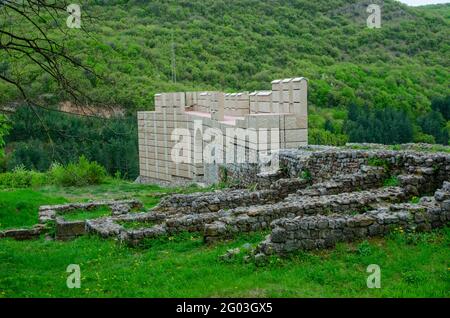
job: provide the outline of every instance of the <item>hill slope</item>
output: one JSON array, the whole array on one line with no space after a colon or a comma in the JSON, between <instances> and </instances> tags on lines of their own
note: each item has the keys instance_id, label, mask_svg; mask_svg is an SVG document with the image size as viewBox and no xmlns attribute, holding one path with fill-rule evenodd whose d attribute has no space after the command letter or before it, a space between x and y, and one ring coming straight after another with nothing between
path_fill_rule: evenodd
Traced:
<instances>
[{"instance_id":1,"label":"hill slope","mask_svg":"<svg viewBox=\"0 0 450 318\"><path fill-rule=\"evenodd\" d=\"M366 25L368 1L343 0L154 0L150 2L139 0L90 0L83 3L82 14L96 19L83 18L83 24L89 33L74 29L63 36L52 23L47 28L52 36L64 42L71 52L106 78L106 83L80 72L70 73L70 77L89 95L107 104L118 105L132 111L139 109L152 109L154 93L164 91L219 89L230 91L242 90L267 89L273 79L301 75L310 79L310 111L311 142L336 144L347 141L349 135L351 141L403 142L408 141L448 142L449 119L438 113L428 119L432 98L449 95L450 61L450 40L449 5L412 8L393 0L382 1L382 29L368 29ZM46 74L23 60L13 61L3 55L0 72L22 71L20 75L28 83L27 89L30 94L52 105L66 99ZM379 136L387 128L375 123L378 133L371 135L372 126L363 120L384 118L385 125L389 127L406 118L408 122L405 137L391 138L395 131ZM0 104L7 104L20 98L10 85L0 82ZM346 125L348 109L353 105L369 107L352 112L354 125ZM175 47L177 83L172 83L172 43ZM24 25L16 23L13 27L28 33ZM377 113L377 108L390 110L386 113ZM438 109L450 107L442 101Z\"/></svg>"}]
</instances>

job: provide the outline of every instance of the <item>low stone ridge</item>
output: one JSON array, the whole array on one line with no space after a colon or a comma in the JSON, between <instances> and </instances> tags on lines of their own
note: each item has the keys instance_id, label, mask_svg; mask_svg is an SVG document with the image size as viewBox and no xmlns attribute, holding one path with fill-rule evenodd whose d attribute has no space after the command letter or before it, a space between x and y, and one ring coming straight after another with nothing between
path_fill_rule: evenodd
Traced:
<instances>
[{"instance_id":1,"label":"low stone ridge","mask_svg":"<svg viewBox=\"0 0 450 318\"><path fill-rule=\"evenodd\" d=\"M418 204L393 204L358 215L339 215L335 214L328 216L320 215L280 219L273 222L271 234L256 248L256 254L270 255L274 253L284 254L298 250L308 250L333 247L338 242L353 241L370 237L386 235L396 228L414 231L428 231L434 228L446 225L450 220L450 182L445 182L442 188L436 192L434 197L423 198Z\"/></svg>"},{"instance_id":2,"label":"low stone ridge","mask_svg":"<svg viewBox=\"0 0 450 318\"><path fill-rule=\"evenodd\" d=\"M355 211L368 208L381 202L400 202L409 196L403 188L391 187L377 190L358 192L309 198L305 197L290 197L284 201L274 204L244 207L228 210L221 210L217 212L184 214L168 214L151 211L146 213L137 213L130 215L102 218L86 221L87 232L98 234L103 237L116 237L133 245L137 244L143 239L175 234L181 232L204 232L205 242L213 242L219 239L227 238L239 232L250 232L269 228L271 221L284 217L321 213L344 212L350 210ZM118 223L123 222L142 222L143 226L139 229L129 230ZM145 226L145 222L158 223L151 226Z\"/></svg>"},{"instance_id":3,"label":"low stone ridge","mask_svg":"<svg viewBox=\"0 0 450 318\"><path fill-rule=\"evenodd\" d=\"M1 231L0 232L0 238L12 238L16 240L29 240L39 238L40 235L46 232L46 226L41 224L38 224L28 229L12 229Z\"/></svg>"},{"instance_id":4,"label":"low stone ridge","mask_svg":"<svg viewBox=\"0 0 450 318\"><path fill-rule=\"evenodd\" d=\"M110 207L112 215L126 215L134 209L143 209L143 204L138 200L113 200L111 201L96 201L85 203L74 203L59 205L41 206L39 210L39 221L42 225L48 222L54 222L56 225L56 230L55 237L59 240L67 240L86 234L86 220L79 220L71 221L65 220L64 216L76 211L92 211L100 207Z\"/></svg>"},{"instance_id":5,"label":"low stone ridge","mask_svg":"<svg viewBox=\"0 0 450 318\"><path fill-rule=\"evenodd\" d=\"M384 188L384 189L320 196L307 196L291 195L283 201L272 205L254 206L247 208L239 208L225 212L223 216L213 223L206 225L204 235L206 242L213 242L221 239L230 237L237 233L263 230L269 228L271 222L280 218L319 214L343 213L359 212L370 208L375 205L385 202L400 202L406 199L409 195L404 189L397 187Z\"/></svg>"},{"instance_id":6,"label":"low stone ridge","mask_svg":"<svg viewBox=\"0 0 450 318\"><path fill-rule=\"evenodd\" d=\"M111 237L123 237L122 240L126 240L126 232L139 232L144 230L128 230L121 224L128 223L142 223L142 227L147 229L152 227L146 226L147 223L156 223L158 224L164 222L170 216L169 214L151 211L151 212L136 213L117 216L107 217L89 220L86 221L86 231L89 233L97 234L104 238ZM146 238L143 236L139 238ZM154 237L151 234L150 237Z\"/></svg>"},{"instance_id":7,"label":"low stone ridge","mask_svg":"<svg viewBox=\"0 0 450 318\"><path fill-rule=\"evenodd\" d=\"M158 206L153 209L153 211L171 214L176 214L181 213L185 214L194 213L201 213L218 212L219 210L235 208L241 206L248 206L261 204L274 203L280 201L289 194L307 186L310 181L294 177L293 179L280 179L274 182L268 189L257 191L244 190L240 189L236 190L228 190L204 193L184 194L180 194L174 195L164 198Z\"/></svg>"},{"instance_id":8,"label":"low stone ridge","mask_svg":"<svg viewBox=\"0 0 450 318\"><path fill-rule=\"evenodd\" d=\"M334 194L345 192L351 192L359 190L373 189L382 186L384 181L388 176L387 170L382 167L361 166L361 170L354 173L349 173L335 176L328 181L317 183L305 189L298 190L296 193L299 195L316 196Z\"/></svg>"}]
</instances>

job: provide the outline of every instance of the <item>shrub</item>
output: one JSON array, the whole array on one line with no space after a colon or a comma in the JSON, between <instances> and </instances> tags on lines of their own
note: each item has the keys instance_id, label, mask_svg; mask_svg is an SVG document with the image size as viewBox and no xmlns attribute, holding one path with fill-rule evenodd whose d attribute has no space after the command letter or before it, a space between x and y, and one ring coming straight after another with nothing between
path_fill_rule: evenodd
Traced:
<instances>
[{"instance_id":1,"label":"shrub","mask_svg":"<svg viewBox=\"0 0 450 318\"><path fill-rule=\"evenodd\" d=\"M4 173L0 174L0 185L5 187L14 188L24 188L43 185L48 183L48 178L45 173L36 172L27 170L22 166L18 166L11 172Z\"/></svg>"},{"instance_id":2,"label":"shrub","mask_svg":"<svg viewBox=\"0 0 450 318\"><path fill-rule=\"evenodd\" d=\"M22 165L15 168L12 172L0 173L0 186L11 188L23 188L40 186L50 184L54 184L64 186L81 186L97 184L104 182L107 175L105 168L95 162L90 162L83 156L79 158L78 163L71 163L66 166L56 163L54 163L49 171L45 173L28 170Z\"/></svg>"},{"instance_id":3,"label":"shrub","mask_svg":"<svg viewBox=\"0 0 450 318\"><path fill-rule=\"evenodd\" d=\"M324 129L313 128L309 130L308 140L309 144L322 145L342 146L345 145L348 140L347 136L346 136L342 134L336 134Z\"/></svg>"},{"instance_id":4,"label":"shrub","mask_svg":"<svg viewBox=\"0 0 450 318\"><path fill-rule=\"evenodd\" d=\"M97 184L103 183L107 175L105 168L100 165L96 162L91 162L87 160L85 156L81 156L77 163L69 163L68 165L64 166L60 164L53 164L51 168L49 173L52 179L53 183L63 186L81 186Z\"/></svg>"},{"instance_id":5,"label":"shrub","mask_svg":"<svg viewBox=\"0 0 450 318\"><path fill-rule=\"evenodd\" d=\"M413 204L418 204L420 201L420 197L414 196L410 199L410 203Z\"/></svg>"},{"instance_id":6,"label":"shrub","mask_svg":"<svg viewBox=\"0 0 450 318\"><path fill-rule=\"evenodd\" d=\"M370 157L367 164L370 166L377 167L383 167L387 173L391 173L390 172L392 169L392 164L388 161L384 159L373 157L371 159Z\"/></svg>"},{"instance_id":7,"label":"shrub","mask_svg":"<svg viewBox=\"0 0 450 318\"><path fill-rule=\"evenodd\" d=\"M436 142L435 137L431 135L426 134L419 132L418 132L414 139L414 142L419 143L435 144Z\"/></svg>"},{"instance_id":8,"label":"shrub","mask_svg":"<svg viewBox=\"0 0 450 318\"><path fill-rule=\"evenodd\" d=\"M299 173L299 178L302 179L309 181L313 180L312 179L312 176L310 171L307 169L303 170Z\"/></svg>"}]
</instances>

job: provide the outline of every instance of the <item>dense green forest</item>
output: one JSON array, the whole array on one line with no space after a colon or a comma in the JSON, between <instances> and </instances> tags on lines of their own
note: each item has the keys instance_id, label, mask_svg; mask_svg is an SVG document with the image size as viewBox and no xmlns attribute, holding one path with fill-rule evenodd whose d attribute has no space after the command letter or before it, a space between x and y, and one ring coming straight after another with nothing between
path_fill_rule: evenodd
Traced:
<instances>
[{"instance_id":1,"label":"dense green forest","mask_svg":"<svg viewBox=\"0 0 450 318\"><path fill-rule=\"evenodd\" d=\"M136 178L138 174L137 127L135 117L127 116L123 118L103 119L69 115L58 112L48 112L44 110L31 111L28 107L21 107L9 118L13 124L6 138L7 145L10 151L4 158L0 158L0 172L14 169L19 166L29 169L45 171L55 162L64 163L75 162L83 155L102 164L111 175L119 175L125 178ZM36 120L37 115L42 120Z\"/></svg>"},{"instance_id":2,"label":"dense green forest","mask_svg":"<svg viewBox=\"0 0 450 318\"><path fill-rule=\"evenodd\" d=\"M153 94L162 91L175 91L217 89L229 91L268 89L272 79L304 75L309 79L310 143L341 144L347 141L448 143L450 124L448 115L450 66L450 5L431 6L412 8L393 0L376 1L336 0L162 0L90 0L82 1L83 25L87 32L73 28L64 34L59 32L58 25L49 20L46 30L55 39L64 43L76 58L95 70L99 79L84 71L69 70L68 76L86 94L102 104L124 108L130 116L138 109L153 109ZM22 59L11 59L5 55L0 58L0 73L20 76L28 94L41 103L52 106L69 99L43 71ZM48 133L25 133L15 114L9 138L16 152L4 166L30 162L24 149L37 147L44 154L32 166L39 169L55 159L50 151ZM77 134L83 140L102 134L99 140L121 140L120 135L111 136L105 126L92 124L85 129L96 127L97 133L74 128L84 124L82 119L66 119L74 139L51 137L57 141L57 149L75 156L82 152L81 146L74 146ZM0 105L20 105L22 95L12 86L0 80ZM382 4L382 28L370 30L366 24L368 3ZM172 73L173 55L176 61L176 83ZM97 158L94 150L86 150L88 157ZM54 123L52 115L48 115L49 127ZM112 169L119 170L116 163L110 163ZM113 145L100 149L112 151ZM27 32L26 26L16 26ZM56 131L64 127L52 127ZM38 129L36 120L33 129ZM123 144L131 145L127 139Z\"/></svg>"}]
</instances>

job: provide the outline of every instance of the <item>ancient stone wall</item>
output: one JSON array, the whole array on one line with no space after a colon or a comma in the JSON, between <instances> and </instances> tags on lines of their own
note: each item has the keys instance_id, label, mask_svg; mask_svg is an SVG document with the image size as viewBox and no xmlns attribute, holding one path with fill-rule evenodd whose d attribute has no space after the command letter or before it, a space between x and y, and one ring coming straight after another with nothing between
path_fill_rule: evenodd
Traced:
<instances>
[{"instance_id":1,"label":"ancient stone wall","mask_svg":"<svg viewBox=\"0 0 450 318\"><path fill-rule=\"evenodd\" d=\"M450 156L445 153L431 153L416 151L398 151L381 149L363 150L318 146L311 146L298 149L281 150L279 154L280 169L284 174L283 178L300 176L306 172L315 182L326 181L338 175L347 174L353 174L359 172L363 166L372 165L386 166L391 174L414 174L421 175L426 178L425 182L430 183L430 190L434 191L446 178L450 171ZM264 180L264 174L258 173L261 168L254 165L227 165L222 168L227 170L227 181L233 184L238 184L245 187L251 184L267 184Z\"/></svg>"},{"instance_id":2,"label":"ancient stone wall","mask_svg":"<svg viewBox=\"0 0 450 318\"><path fill-rule=\"evenodd\" d=\"M437 190L434 197L425 197L417 204L404 203L400 204L393 204L364 213L356 215L348 215L336 214L328 216L319 215L291 218L285 218L274 221L271 225L273 230L266 240L259 245L256 252L267 255L275 253L283 254L298 250L306 250L333 247L338 242L353 241L375 236L383 236L399 228L408 231L427 231L447 224L450 220L450 182L445 182L442 189Z\"/></svg>"},{"instance_id":3,"label":"ancient stone wall","mask_svg":"<svg viewBox=\"0 0 450 318\"><path fill-rule=\"evenodd\" d=\"M231 210L214 222L205 226L204 241L211 242L230 237L239 233L268 229L272 221L282 218L320 214L328 214L337 213L341 214L352 213L360 213L382 202L386 203L393 202L401 202L408 198L408 194L404 189L396 187L392 187L379 190L365 191L319 196L290 196L285 200L276 204L270 205L253 206L248 208L243 207Z\"/></svg>"},{"instance_id":4,"label":"ancient stone wall","mask_svg":"<svg viewBox=\"0 0 450 318\"><path fill-rule=\"evenodd\" d=\"M183 213L181 214L196 213L201 213L216 212L223 209L230 209L245 206L257 205L277 202L283 199L290 193L292 193L299 189L305 188L310 183L306 180L297 178L293 179L281 179L274 182L270 187L271 188L258 191L253 191L246 189L229 190L221 191L217 191L210 193L201 193L173 195L163 199L158 206L152 210L156 212L162 212L170 214Z\"/></svg>"},{"instance_id":5,"label":"ancient stone wall","mask_svg":"<svg viewBox=\"0 0 450 318\"><path fill-rule=\"evenodd\" d=\"M85 203L72 203L60 205L41 206L39 210L39 221L42 225L48 222L55 224L55 238L59 240L68 240L86 234L86 220L77 220L69 221L65 219L65 216L76 211L84 211L89 212L101 207L107 207L111 209L111 216L128 215L132 210L143 209L143 204L137 200L124 200L116 201L112 201L96 201Z\"/></svg>"},{"instance_id":6,"label":"ancient stone wall","mask_svg":"<svg viewBox=\"0 0 450 318\"><path fill-rule=\"evenodd\" d=\"M45 226L41 224L37 224L31 228L27 228L11 229L0 231L0 238L11 238L17 240L28 240L35 239L39 238L40 235L46 232L46 228Z\"/></svg>"},{"instance_id":7,"label":"ancient stone wall","mask_svg":"<svg viewBox=\"0 0 450 318\"><path fill-rule=\"evenodd\" d=\"M449 180L450 155L442 154L400 152L381 150L379 158L376 151L358 151L343 149L340 155L338 149L322 148L317 154L310 152L298 152L288 158L299 160L287 170L268 175L256 176L261 180L271 180L248 189L230 189L212 192L169 196L151 211L129 217L125 215L105 219L88 221L87 226L90 232L98 233L103 236L113 236L132 244L138 244L142 239L174 234L185 231L203 233L206 242L210 243L218 240L230 238L239 233L269 229L272 222L281 219L301 218L319 215L325 216L336 214L349 218L398 203L407 201L413 197L433 192L442 184L441 180ZM142 228L130 230L118 225L125 217L129 221L143 221ZM385 187L386 180L394 175L399 186ZM151 226L143 224L152 217L156 218ZM291 178L281 178L291 173L292 169L296 169ZM319 169L322 164L326 166L323 170Z\"/></svg>"}]
</instances>

